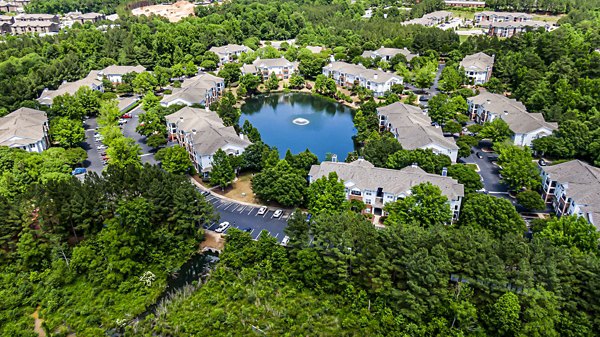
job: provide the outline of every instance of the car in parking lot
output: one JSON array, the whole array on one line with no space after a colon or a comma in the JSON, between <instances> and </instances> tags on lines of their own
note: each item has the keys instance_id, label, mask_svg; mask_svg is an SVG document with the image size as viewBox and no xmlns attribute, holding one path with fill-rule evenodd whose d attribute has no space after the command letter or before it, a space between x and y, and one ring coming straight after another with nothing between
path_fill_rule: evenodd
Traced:
<instances>
[{"instance_id":1,"label":"car in parking lot","mask_svg":"<svg viewBox=\"0 0 600 337\"><path fill-rule=\"evenodd\" d=\"M420 101L424 102L429 100L429 97L425 95L421 95L419 98L419 102Z\"/></svg>"},{"instance_id":2,"label":"car in parking lot","mask_svg":"<svg viewBox=\"0 0 600 337\"><path fill-rule=\"evenodd\" d=\"M105 145L98 145L97 148L97 150L103 150L107 148Z\"/></svg>"},{"instance_id":3,"label":"car in parking lot","mask_svg":"<svg viewBox=\"0 0 600 337\"><path fill-rule=\"evenodd\" d=\"M257 213L257 215L264 215L267 211L268 208L266 206L262 206L262 208L261 206Z\"/></svg>"},{"instance_id":4,"label":"car in parking lot","mask_svg":"<svg viewBox=\"0 0 600 337\"><path fill-rule=\"evenodd\" d=\"M132 118L132 114L129 112L124 114L120 117L124 119L127 118Z\"/></svg>"},{"instance_id":5,"label":"car in parking lot","mask_svg":"<svg viewBox=\"0 0 600 337\"><path fill-rule=\"evenodd\" d=\"M201 194L206 197L207 196L211 194L210 191L203 191Z\"/></svg>"},{"instance_id":6,"label":"car in parking lot","mask_svg":"<svg viewBox=\"0 0 600 337\"><path fill-rule=\"evenodd\" d=\"M483 157L482 153L480 152L476 152L476 157L480 159L484 158Z\"/></svg>"},{"instance_id":7,"label":"car in parking lot","mask_svg":"<svg viewBox=\"0 0 600 337\"><path fill-rule=\"evenodd\" d=\"M86 169L81 167L78 167L73 170L71 174L74 175L78 175L86 173Z\"/></svg>"},{"instance_id":8,"label":"car in parking lot","mask_svg":"<svg viewBox=\"0 0 600 337\"><path fill-rule=\"evenodd\" d=\"M281 244L285 246L287 246L287 245L289 241L289 236L285 236L282 241Z\"/></svg>"},{"instance_id":9,"label":"car in parking lot","mask_svg":"<svg viewBox=\"0 0 600 337\"><path fill-rule=\"evenodd\" d=\"M221 233L227 229L230 225L229 222L222 222L215 230L216 233Z\"/></svg>"},{"instance_id":10,"label":"car in parking lot","mask_svg":"<svg viewBox=\"0 0 600 337\"><path fill-rule=\"evenodd\" d=\"M251 227L247 227L242 229L244 232L248 232L248 233L252 232L252 228Z\"/></svg>"},{"instance_id":11,"label":"car in parking lot","mask_svg":"<svg viewBox=\"0 0 600 337\"><path fill-rule=\"evenodd\" d=\"M273 215L274 218L279 218L283 213L283 211L279 209L275 211Z\"/></svg>"}]
</instances>

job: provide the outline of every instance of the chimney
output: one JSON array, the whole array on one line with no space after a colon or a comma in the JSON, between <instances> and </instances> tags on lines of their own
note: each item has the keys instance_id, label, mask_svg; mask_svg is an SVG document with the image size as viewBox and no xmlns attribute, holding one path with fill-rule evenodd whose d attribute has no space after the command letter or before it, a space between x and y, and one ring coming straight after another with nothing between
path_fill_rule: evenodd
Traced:
<instances>
[{"instance_id":1,"label":"chimney","mask_svg":"<svg viewBox=\"0 0 600 337\"><path fill-rule=\"evenodd\" d=\"M491 103L490 99L487 99L486 102L487 104L491 104Z\"/></svg>"},{"instance_id":2,"label":"chimney","mask_svg":"<svg viewBox=\"0 0 600 337\"><path fill-rule=\"evenodd\" d=\"M448 168L444 167L443 166L441 175L444 177L448 176L447 175L447 169Z\"/></svg>"},{"instance_id":3,"label":"chimney","mask_svg":"<svg viewBox=\"0 0 600 337\"><path fill-rule=\"evenodd\" d=\"M331 158L331 162L335 162L334 163L338 162L338 159L336 154L332 154Z\"/></svg>"},{"instance_id":4,"label":"chimney","mask_svg":"<svg viewBox=\"0 0 600 337\"><path fill-rule=\"evenodd\" d=\"M416 168L418 168L419 167L417 163L415 162L414 161L411 165L411 167Z\"/></svg>"},{"instance_id":5,"label":"chimney","mask_svg":"<svg viewBox=\"0 0 600 337\"><path fill-rule=\"evenodd\" d=\"M504 110L504 115L508 115L508 111L506 110Z\"/></svg>"},{"instance_id":6,"label":"chimney","mask_svg":"<svg viewBox=\"0 0 600 337\"><path fill-rule=\"evenodd\" d=\"M378 75L376 72L373 76L373 77L376 81L378 79Z\"/></svg>"},{"instance_id":7,"label":"chimney","mask_svg":"<svg viewBox=\"0 0 600 337\"><path fill-rule=\"evenodd\" d=\"M569 188L569 186L568 182L565 182L561 184L563 188L564 192L565 191Z\"/></svg>"},{"instance_id":8,"label":"chimney","mask_svg":"<svg viewBox=\"0 0 600 337\"><path fill-rule=\"evenodd\" d=\"M184 119L182 115L179 119L179 123L183 123Z\"/></svg>"},{"instance_id":9,"label":"chimney","mask_svg":"<svg viewBox=\"0 0 600 337\"><path fill-rule=\"evenodd\" d=\"M193 129L191 130L194 135L196 135L196 131L197 133L196 129Z\"/></svg>"}]
</instances>

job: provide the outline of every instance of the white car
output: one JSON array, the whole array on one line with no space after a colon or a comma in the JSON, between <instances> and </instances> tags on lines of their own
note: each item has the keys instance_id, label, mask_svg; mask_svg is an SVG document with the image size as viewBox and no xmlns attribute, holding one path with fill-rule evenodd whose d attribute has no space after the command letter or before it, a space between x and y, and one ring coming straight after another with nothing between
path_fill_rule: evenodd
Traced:
<instances>
[{"instance_id":1,"label":"white car","mask_svg":"<svg viewBox=\"0 0 600 337\"><path fill-rule=\"evenodd\" d=\"M215 229L215 232L220 233L222 233L224 231L230 226L229 222L222 222L218 227L219 228Z\"/></svg>"},{"instance_id":2,"label":"white car","mask_svg":"<svg viewBox=\"0 0 600 337\"><path fill-rule=\"evenodd\" d=\"M276 210L273 215L274 218L279 218L283 213L283 211L281 210Z\"/></svg>"},{"instance_id":3,"label":"white car","mask_svg":"<svg viewBox=\"0 0 600 337\"><path fill-rule=\"evenodd\" d=\"M265 206L262 207L258 210L257 215L264 215L266 213L268 208Z\"/></svg>"},{"instance_id":4,"label":"white car","mask_svg":"<svg viewBox=\"0 0 600 337\"><path fill-rule=\"evenodd\" d=\"M97 145L97 150L103 150L107 148L105 145L99 145L98 147Z\"/></svg>"},{"instance_id":5,"label":"white car","mask_svg":"<svg viewBox=\"0 0 600 337\"><path fill-rule=\"evenodd\" d=\"M287 246L287 245L289 241L289 236L285 236L282 241L281 244L281 245L286 246Z\"/></svg>"}]
</instances>

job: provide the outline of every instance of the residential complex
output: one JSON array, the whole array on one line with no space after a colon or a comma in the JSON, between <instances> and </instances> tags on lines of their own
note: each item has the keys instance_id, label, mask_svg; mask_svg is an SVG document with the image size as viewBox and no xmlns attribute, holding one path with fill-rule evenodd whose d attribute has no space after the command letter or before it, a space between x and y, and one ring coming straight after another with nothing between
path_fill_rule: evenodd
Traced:
<instances>
[{"instance_id":1,"label":"residential complex","mask_svg":"<svg viewBox=\"0 0 600 337\"><path fill-rule=\"evenodd\" d=\"M391 90L392 85L403 83L403 78L393 73L377 70L369 69L359 64L357 65L344 62L333 62L323 68L323 74L335 80L337 84L343 87L347 87L360 86L372 91L376 97L383 96L386 92Z\"/></svg>"},{"instance_id":2,"label":"residential complex","mask_svg":"<svg viewBox=\"0 0 600 337\"><path fill-rule=\"evenodd\" d=\"M37 99L40 104L49 106L52 105L54 98L66 94L74 95L80 87L88 87L93 90L104 91L104 87L101 79L98 79L98 74L99 70L92 70L86 77L77 81L71 82L64 81L56 90L50 90L47 88L45 88L38 99Z\"/></svg>"},{"instance_id":3,"label":"residential complex","mask_svg":"<svg viewBox=\"0 0 600 337\"><path fill-rule=\"evenodd\" d=\"M351 163L329 162L323 162L319 165L313 165L309 171L309 184L324 176L328 176L330 172L336 172L339 178L344 183L346 195L349 200L357 200L365 203L366 207L364 212L379 215L385 215L383 209L386 204L411 195L411 188L422 183L428 182L440 188L443 195L449 199L449 206L453 213L453 220L458 219L461 204L464 193L464 186L452 178L428 173L417 167L407 167L400 170L377 168L371 163L363 159L359 159Z\"/></svg>"},{"instance_id":4,"label":"residential complex","mask_svg":"<svg viewBox=\"0 0 600 337\"><path fill-rule=\"evenodd\" d=\"M513 133L512 139L514 144L520 146L531 146L533 140L550 135L557 129L557 124L546 122L541 113L529 113L521 102L506 97L502 95L485 92L467 99L469 113L474 121L481 124L492 121L497 118L504 120L508 125Z\"/></svg>"},{"instance_id":5,"label":"residential complex","mask_svg":"<svg viewBox=\"0 0 600 337\"><path fill-rule=\"evenodd\" d=\"M528 21L524 22L494 22L489 25L487 35L493 36L509 38L517 34L528 31L543 28L547 31L551 30L553 26L548 23L540 21Z\"/></svg>"},{"instance_id":6,"label":"residential complex","mask_svg":"<svg viewBox=\"0 0 600 337\"><path fill-rule=\"evenodd\" d=\"M423 110L418 107L397 102L387 106L377 108L377 113L379 120L380 129L392 132L403 148L407 150L424 149L431 149L434 153L449 156L452 162L457 162L459 148L452 137L444 137L440 127L438 126L432 126L432 120Z\"/></svg>"},{"instance_id":7,"label":"residential complex","mask_svg":"<svg viewBox=\"0 0 600 337\"><path fill-rule=\"evenodd\" d=\"M481 8L485 7L485 1L475 0L444 0L445 5L451 7L475 8Z\"/></svg>"},{"instance_id":8,"label":"residential complex","mask_svg":"<svg viewBox=\"0 0 600 337\"><path fill-rule=\"evenodd\" d=\"M578 160L571 161L551 166L542 166L541 169L543 192L542 196L546 203L551 204L558 216L567 215L583 216L589 222L594 225L600 230L600 169Z\"/></svg>"},{"instance_id":9,"label":"residential complex","mask_svg":"<svg viewBox=\"0 0 600 337\"><path fill-rule=\"evenodd\" d=\"M241 69L242 75L251 74L261 76L263 80L267 80L273 72L279 79L289 79L290 76L298 71L298 62L293 62L289 61L283 57L270 59L262 59L259 57L251 64L244 64Z\"/></svg>"},{"instance_id":10,"label":"residential complex","mask_svg":"<svg viewBox=\"0 0 600 337\"><path fill-rule=\"evenodd\" d=\"M453 13L448 11L437 11L435 12L429 13L420 18L417 18L403 22L402 24L405 25L415 24L430 27L436 26L443 23L451 20L453 16Z\"/></svg>"},{"instance_id":11,"label":"residential complex","mask_svg":"<svg viewBox=\"0 0 600 337\"><path fill-rule=\"evenodd\" d=\"M65 15L61 20L62 26L65 27L71 27L75 23L83 24L88 23L95 23L106 19L105 15L100 13L90 13L70 12Z\"/></svg>"},{"instance_id":12,"label":"residential complex","mask_svg":"<svg viewBox=\"0 0 600 337\"><path fill-rule=\"evenodd\" d=\"M207 109L186 107L165 117L167 122L167 129L169 133L169 138L176 141L186 149L195 168L202 177L207 178L212 168L212 162L213 156L219 148L224 151L229 155L236 156L242 154L247 146L252 143L242 134L238 135L233 126L226 127L216 113Z\"/></svg>"},{"instance_id":13,"label":"residential complex","mask_svg":"<svg viewBox=\"0 0 600 337\"><path fill-rule=\"evenodd\" d=\"M474 24L477 26L487 26L491 23L498 22L525 22L533 20L533 16L529 14L525 13L505 12L482 11L475 13L474 18Z\"/></svg>"},{"instance_id":14,"label":"residential complex","mask_svg":"<svg viewBox=\"0 0 600 337\"><path fill-rule=\"evenodd\" d=\"M242 53L252 52L253 50L247 47L242 45L232 44L228 44L228 45L217 47L214 46L209 49L209 51L215 53L219 58L219 65L231 62L238 58Z\"/></svg>"},{"instance_id":15,"label":"residential complex","mask_svg":"<svg viewBox=\"0 0 600 337\"><path fill-rule=\"evenodd\" d=\"M164 106L169 106L177 104L188 105L186 106L197 105L208 106L217 100L223 93L225 86L224 79L207 73L201 73L196 76L184 80L180 88L173 88L171 94L165 95L160 104Z\"/></svg>"},{"instance_id":16,"label":"residential complex","mask_svg":"<svg viewBox=\"0 0 600 337\"><path fill-rule=\"evenodd\" d=\"M5 116L0 119L0 146L5 146L13 148L19 148L29 152L41 152L45 150L49 147L50 143L48 134L49 130L48 119L45 112L38 110L27 108L21 108Z\"/></svg>"},{"instance_id":17,"label":"residential complex","mask_svg":"<svg viewBox=\"0 0 600 337\"><path fill-rule=\"evenodd\" d=\"M119 84L123 82L123 76L127 74L133 73L138 74L146 71L146 68L140 65L134 66L126 66L112 65L102 70L97 73L98 79L102 79L105 78L114 84Z\"/></svg>"},{"instance_id":18,"label":"residential complex","mask_svg":"<svg viewBox=\"0 0 600 337\"><path fill-rule=\"evenodd\" d=\"M406 48L401 49L397 48L388 48L382 47L374 51L364 51L361 56L365 58L370 58L374 59L378 57L385 61L390 61L395 55L401 54L405 56L407 61L411 61L415 57L419 55L413 54Z\"/></svg>"},{"instance_id":19,"label":"residential complex","mask_svg":"<svg viewBox=\"0 0 600 337\"><path fill-rule=\"evenodd\" d=\"M44 34L53 33L57 33L60 29L60 21L58 15L46 14L19 14L14 17L14 21L11 25L10 29L10 33L18 35L30 33Z\"/></svg>"},{"instance_id":20,"label":"residential complex","mask_svg":"<svg viewBox=\"0 0 600 337\"><path fill-rule=\"evenodd\" d=\"M464 68L465 74L471 84L480 85L486 83L491 78L495 55L490 56L484 53L480 52L475 54L466 56L460 63L460 67Z\"/></svg>"}]
</instances>

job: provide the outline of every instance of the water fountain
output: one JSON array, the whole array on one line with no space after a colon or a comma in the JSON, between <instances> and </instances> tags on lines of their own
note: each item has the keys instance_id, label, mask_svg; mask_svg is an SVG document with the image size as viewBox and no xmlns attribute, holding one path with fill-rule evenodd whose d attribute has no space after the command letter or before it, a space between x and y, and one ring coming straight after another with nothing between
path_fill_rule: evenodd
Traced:
<instances>
[{"instance_id":1,"label":"water fountain","mask_svg":"<svg viewBox=\"0 0 600 337\"><path fill-rule=\"evenodd\" d=\"M292 121L292 122L297 125L302 126L307 125L311 122L310 121L304 118L297 118Z\"/></svg>"}]
</instances>

